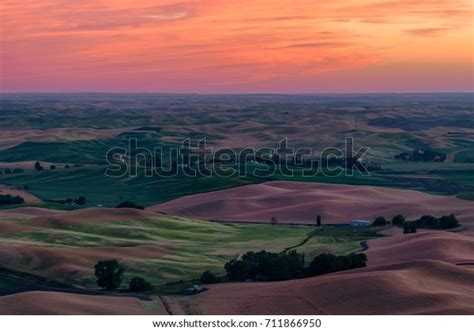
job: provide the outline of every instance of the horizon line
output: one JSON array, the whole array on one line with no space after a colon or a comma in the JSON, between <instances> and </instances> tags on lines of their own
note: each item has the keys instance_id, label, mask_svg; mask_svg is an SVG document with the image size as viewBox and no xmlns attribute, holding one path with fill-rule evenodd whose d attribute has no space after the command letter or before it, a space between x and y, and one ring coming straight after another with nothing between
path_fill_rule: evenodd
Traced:
<instances>
[{"instance_id":1,"label":"horizon line","mask_svg":"<svg viewBox=\"0 0 474 331\"><path fill-rule=\"evenodd\" d=\"M303 95L372 95L377 94L381 95L386 94L474 94L474 90L469 91L421 91L407 92L403 91L369 92L361 92L357 91L351 92L177 92L162 92L156 91L152 92L130 91L121 92L113 91L100 91L96 92L88 91L71 91L59 92L47 91L49 92L41 91L13 92L0 92L0 95L15 95L38 94L99 94L132 94L177 95L296 95L294 96Z\"/></svg>"}]
</instances>

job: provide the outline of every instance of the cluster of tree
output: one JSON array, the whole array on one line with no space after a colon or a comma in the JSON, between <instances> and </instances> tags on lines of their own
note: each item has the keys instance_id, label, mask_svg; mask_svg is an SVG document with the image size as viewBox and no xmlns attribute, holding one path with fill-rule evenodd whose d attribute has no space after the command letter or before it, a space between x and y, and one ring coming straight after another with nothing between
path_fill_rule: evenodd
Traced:
<instances>
[{"instance_id":1,"label":"cluster of tree","mask_svg":"<svg viewBox=\"0 0 474 331\"><path fill-rule=\"evenodd\" d=\"M364 267L366 264L367 258L365 254L359 254L353 253L346 256L338 256L330 254L321 254L315 257L307 267L305 264L304 255L292 250L292 251L280 253L272 253L264 251L256 252L248 252L243 255L241 259L234 259L226 263L224 267L226 271L228 279L232 281L244 281L249 279L259 281L279 281L320 275L350 269Z\"/></svg>"},{"instance_id":2,"label":"cluster of tree","mask_svg":"<svg viewBox=\"0 0 474 331\"><path fill-rule=\"evenodd\" d=\"M403 226L403 233L416 233L418 228L444 229L450 229L458 227L460 224L458 220L454 214L449 215L438 218L431 215L424 215L416 220L412 221L406 221L404 217L400 215L395 216L392 220L392 225Z\"/></svg>"},{"instance_id":3,"label":"cluster of tree","mask_svg":"<svg viewBox=\"0 0 474 331\"><path fill-rule=\"evenodd\" d=\"M121 264L116 260L107 260L103 261L99 261L94 267L95 271L95 275L97 278L96 282L98 286L107 290L114 290L120 287L121 283L123 282L124 276L126 270L125 266ZM149 291L153 289L153 287L150 282L147 281L141 277L133 277L129 283L129 290L135 292Z\"/></svg>"},{"instance_id":4,"label":"cluster of tree","mask_svg":"<svg viewBox=\"0 0 474 331\"><path fill-rule=\"evenodd\" d=\"M454 214L450 214L452 215L442 216L438 218L431 215L424 215L416 220L412 221L406 221L404 215L397 215L392 218L392 224L396 226L403 226L405 233L412 233L416 232L416 228L446 229L450 229L458 227L460 224L458 220Z\"/></svg>"},{"instance_id":5,"label":"cluster of tree","mask_svg":"<svg viewBox=\"0 0 474 331\"><path fill-rule=\"evenodd\" d=\"M37 171L43 171L44 169L44 168L39 161L36 161L35 166L34 164L34 169Z\"/></svg>"},{"instance_id":6,"label":"cluster of tree","mask_svg":"<svg viewBox=\"0 0 474 331\"><path fill-rule=\"evenodd\" d=\"M144 210L145 208L144 206L136 204L132 202L128 201L122 201L124 202L120 202L115 208L128 208L139 209Z\"/></svg>"},{"instance_id":7,"label":"cluster of tree","mask_svg":"<svg viewBox=\"0 0 474 331\"><path fill-rule=\"evenodd\" d=\"M454 228L459 226L459 222L454 214L449 214L451 215L444 216L437 218L431 215L424 215L415 221L417 227L422 228L430 228L449 229Z\"/></svg>"},{"instance_id":8,"label":"cluster of tree","mask_svg":"<svg viewBox=\"0 0 474 331\"><path fill-rule=\"evenodd\" d=\"M86 201L86 198L83 196L79 196L81 197L74 198L70 198L55 200L49 200L49 201L61 204L72 205L76 205L81 206L85 205Z\"/></svg>"},{"instance_id":9,"label":"cluster of tree","mask_svg":"<svg viewBox=\"0 0 474 331\"><path fill-rule=\"evenodd\" d=\"M6 195L0 195L0 205L11 205L22 204L25 202L22 196L15 196L8 194Z\"/></svg>"},{"instance_id":10,"label":"cluster of tree","mask_svg":"<svg viewBox=\"0 0 474 331\"><path fill-rule=\"evenodd\" d=\"M14 174L23 173L24 171L24 170L20 168L16 168L12 170L13 169L8 168L1 170L0 168L0 175L5 174Z\"/></svg>"},{"instance_id":11,"label":"cluster of tree","mask_svg":"<svg viewBox=\"0 0 474 331\"><path fill-rule=\"evenodd\" d=\"M285 280L295 278L299 278L303 276L304 262L304 255L300 254L295 251L291 251L287 253L273 253L265 251L255 252L250 251L244 254L240 260L234 259L226 263L224 267L228 278L233 281L244 281L248 279L263 281L270 281Z\"/></svg>"},{"instance_id":12,"label":"cluster of tree","mask_svg":"<svg viewBox=\"0 0 474 331\"><path fill-rule=\"evenodd\" d=\"M399 159L403 160L423 162L444 162L446 158L446 154L444 153L434 151L430 150L426 150L414 149L413 151L407 152L402 152L396 155L395 154L395 159Z\"/></svg>"}]
</instances>

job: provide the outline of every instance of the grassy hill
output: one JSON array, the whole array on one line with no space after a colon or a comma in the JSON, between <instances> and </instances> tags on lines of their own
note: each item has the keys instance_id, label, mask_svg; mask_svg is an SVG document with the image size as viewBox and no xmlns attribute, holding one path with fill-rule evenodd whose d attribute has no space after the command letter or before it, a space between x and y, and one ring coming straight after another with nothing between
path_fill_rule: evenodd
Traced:
<instances>
[{"instance_id":1,"label":"grassy hill","mask_svg":"<svg viewBox=\"0 0 474 331\"><path fill-rule=\"evenodd\" d=\"M199 277L202 272L210 270L219 274L224 274L223 266L226 261L251 250L263 250L279 252L291 247L306 254L308 260L322 252L344 254L361 249L358 243L371 237L375 234L367 230L355 230L351 228L342 228L276 225L233 225L188 219L131 210L101 209L86 209L86 210L55 214L51 216L38 218L24 217L20 218L4 216L0 218L0 224L7 228L15 227L17 231L0 234L0 247L3 251L1 261L5 265L12 269L37 275L79 286L94 287L93 266L100 259L117 258L127 265L127 280L135 275L144 276L157 284L182 280L187 281Z\"/></svg>"}]
</instances>

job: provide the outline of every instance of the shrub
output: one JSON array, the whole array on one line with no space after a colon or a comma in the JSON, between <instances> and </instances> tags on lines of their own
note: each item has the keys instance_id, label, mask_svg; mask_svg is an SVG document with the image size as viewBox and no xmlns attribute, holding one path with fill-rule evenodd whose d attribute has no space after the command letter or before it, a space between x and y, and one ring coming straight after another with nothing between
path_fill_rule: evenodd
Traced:
<instances>
[{"instance_id":1,"label":"shrub","mask_svg":"<svg viewBox=\"0 0 474 331\"><path fill-rule=\"evenodd\" d=\"M55 170L56 168L56 166L55 165L51 165L50 168L50 170Z\"/></svg>"},{"instance_id":2,"label":"shrub","mask_svg":"<svg viewBox=\"0 0 474 331\"><path fill-rule=\"evenodd\" d=\"M211 272L208 270L202 274L200 278L200 282L206 284L210 284L217 283L218 280L216 275Z\"/></svg>"},{"instance_id":3,"label":"shrub","mask_svg":"<svg viewBox=\"0 0 474 331\"><path fill-rule=\"evenodd\" d=\"M144 278L138 277L134 277L130 280L129 285L129 290L134 292L138 292L151 291L153 288L150 282L146 281Z\"/></svg>"},{"instance_id":4,"label":"shrub","mask_svg":"<svg viewBox=\"0 0 474 331\"><path fill-rule=\"evenodd\" d=\"M12 173L14 174L23 173L24 171L24 170L19 168L15 168Z\"/></svg>"},{"instance_id":5,"label":"shrub","mask_svg":"<svg viewBox=\"0 0 474 331\"><path fill-rule=\"evenodd\" d=\"M402 215L397 215L392 218L392 224L395 225L403 225L403 224L405 221L405 217Z\"/></svg>"},{"instance_id":6,"label":"shrub","mask_svg":"<svg viewBox=\"0 0 474 331\"><path fill-rule=\"evenodd\" d=\"M384 217L382 216L377 217L374 221L373 224L375 226L387 225L388 223Z\"/></svg>"},{"instance_id":7,"label":"shrub","mask_svg":"<svg viewBox=\"0 0 474 331\"><path fill-rule=\"evenodd\" d=\"M95 266L95 275L97 278L97 285L108 290L113 290L119 287L123 280L123 275L126 268L120 264L117 260L106 260L98 262Z\"/></svg>"},{"instance_id":8,"label":"shrub","mask_svg":"<svg viewBox=\"0 0 474 331\"><path fill-rule=\"evenodd\" d=\"M124 201L120 203L115 207L118 208L131 208L144 210L144 206L138 205L132 202L128 201Z\"/></svg>"}]
</instances>

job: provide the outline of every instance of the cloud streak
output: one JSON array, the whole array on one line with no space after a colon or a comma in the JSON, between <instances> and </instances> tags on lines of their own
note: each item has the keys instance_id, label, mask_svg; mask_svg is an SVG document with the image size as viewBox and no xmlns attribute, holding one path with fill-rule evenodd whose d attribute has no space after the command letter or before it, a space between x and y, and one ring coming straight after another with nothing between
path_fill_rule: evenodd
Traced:
<instances>
[{"instance_id":1,"label":"cloud streak","mask_svg":"<svg viewBox=\"0 0 474 331\"><path fill-rule=\"evenodd\" d=\"M419 61L431 67L430 80L438 74L448 87L453 82L443 79L448 65L472 67L472 52L466 45L472 44L472 7L468 1L456 0L427 0L422 3L412 0L387 1L345 0L336 2L248 0L183 1L141 0L91 0L75 1L63 0L23 1L2 0L1 5L1 31L0 68L2 75L0 91L100 91L263 92L282 91L286 89L290 92L321 90L320 79L342 79L347 72L347 81L341 81L341 86L360 86L361 82L350 74L354 69L363 72L377 71L377 77L382 77L384 68L398 66L402 72L412 73ZM393 71L387 70L384 82L388 91L394 88L390 81ZM378 90L385 85L383 81L371 82L368 77L366 85ZM422 84L429 86L431 82L420 73L414 86ZM310 85L295 84L295 78ZM468 83L464 89L473 89Z\"/></svg>"}]
</instances>

